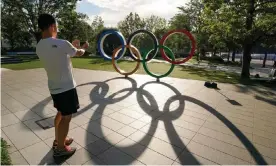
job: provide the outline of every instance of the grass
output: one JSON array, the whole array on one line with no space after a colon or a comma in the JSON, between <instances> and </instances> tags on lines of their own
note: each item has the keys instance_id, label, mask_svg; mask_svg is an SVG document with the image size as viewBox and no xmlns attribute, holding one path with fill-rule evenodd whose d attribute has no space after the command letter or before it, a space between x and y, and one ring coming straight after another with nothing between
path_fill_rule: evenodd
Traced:
<instances>
[{"instance_id":1,"label":"grass","mask_svg":"<svg viewBox=\"0 0 276 166\"><path fill-rule=\"evenodd\" d=\"M8 148L7 142L3 139L1 137L1 165L10 165L12 164L11 161L7 148Z\"/></svg>"},{"instance_id":2,"label":"grass","mask_svg":"<svg viewBox=\"0 0 276 166\"><path fill-rule=\"evenodd\" d=\"M240 76L235 73L230 73L219 71L216 72L208 71L204 69L196 68L181 66L176 66L172 73L171 72L170 77L189 79L200 80L205 80L203 81L211 80L219 82L228 83L240 83ZM110 61L106 61L101 58L96 58L86 57L84 58L72 58L72 63L75 68L95 70L111 71L115 71ZM3 64L2 67L14 70L19 70L39 68L43 68L41 61L37 59L35 59L28 62L21 63L15 64ZM150 63L148 65L151 71L155 73L164 73L169 70L170 64L160 63ZM123 69L127 71L132 70L136 62L124 61L118 61L119 66ZM142 74L146 74L141 63L141 66L137 73Z\"/></svg>"}]
</instances>

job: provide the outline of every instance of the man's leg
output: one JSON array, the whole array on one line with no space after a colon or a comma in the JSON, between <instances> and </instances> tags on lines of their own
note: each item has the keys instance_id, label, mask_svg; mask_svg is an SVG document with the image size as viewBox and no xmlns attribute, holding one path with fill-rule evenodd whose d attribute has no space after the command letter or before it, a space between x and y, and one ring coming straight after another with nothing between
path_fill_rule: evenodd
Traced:
<instances>
[{"instance_id":1,"label":"man's leg","mask_svg":"<svg viewBox=\"0 0 276 166\"><path fill-rule=\"evenodd\" d=\"M58 144L58 149L61 149L65 147L65 140L67 136L69 130L69 126L71 119L72 115L68 115L64 116L61 116L61 119L58 125L58 138L57 136L58 140L57 138Z\"/></svg>"},{"instance_id":2,"label":"man's leg","mask_svg":"<svg viewBox=\"0 0 276 166\"><path fill-rule=\"evenodd\" d=\"M58 138L58 127L62 117L61 112L58 111L57 115L56 115L54 123L55 127L55 139L57 142Z\"/></svg>"}]
</instances>

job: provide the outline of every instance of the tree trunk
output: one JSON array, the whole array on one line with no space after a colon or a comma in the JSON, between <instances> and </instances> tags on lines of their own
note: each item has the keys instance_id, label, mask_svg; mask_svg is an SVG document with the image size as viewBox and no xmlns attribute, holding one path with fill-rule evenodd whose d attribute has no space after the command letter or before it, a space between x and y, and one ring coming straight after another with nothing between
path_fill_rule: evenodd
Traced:
<instances>
[{"instance_id":1,"label":"tree trunk","mask_svg":"<svg viewBox=\"0 0 276 166\"><path fill-rule=\"evenodd\" d=\"M230 60L230 49L229 49L227 58L227 62L231 61Z\"/></svg>"},{"instance_id":2,"label":"tree trunk","mask_svg":"<svg viewBox=\"0 0 276 166\"><path fill-rule=\"evenodd\" d=\"M242 60L242 68L241 77L244 78L250 78L250 69L251 55L252 45L248 44L245 44L244 46L244 50Z\"/></svg>"},{"instance_id":3,"label":"tree trunk","mask_svg":"<svg viewBox=\"0 0 276 166\"><path fill-rule=\"evenodd\" d=\"M212 58L213 57L216 55L216 51L217 51L215 48L212 54Z\"/></svg>"},{"instance_id":4,"label":"tree trunk","mask_svg":"<svg viewBox=\"0 0 276 166\"><path fill-rule=\"evenodd\" d=\"M267 58L267 52L265 50L265 55L263 61L263 66L261 67L265 68L265 66Z\"/></svg>"},{"instance_id":5,"label":"tree trunk","mask_svg":"<svg viewBox=\"0 0 276 166\"><path fill-rule=\"evenodd\" d=\"M235 61L236 50L233 50L232 55L232 62L236 62Z\"/></svg>"}]
</instances>

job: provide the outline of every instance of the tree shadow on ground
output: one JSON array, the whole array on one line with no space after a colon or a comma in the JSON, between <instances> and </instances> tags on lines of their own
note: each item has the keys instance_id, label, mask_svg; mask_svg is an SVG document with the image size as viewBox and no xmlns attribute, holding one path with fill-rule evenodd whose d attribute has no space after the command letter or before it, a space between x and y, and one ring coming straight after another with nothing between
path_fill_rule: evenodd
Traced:
<instances>
[{"instance_id":1,"label":"tree shadow on ground","mask_svg":"<svg viewBox=\"0 0 276 166\"><path fill-rule=\"evenodd\" d=\"M235 73L230 73L219 71L211 71L204 69L192 67L184 66L179 66L181 69L181 71L187 72L187 73L200 76L201 77L206 77L208 80L205 81L212 80L219 80L219 82L224 83L239 83L239 76Z\"/></svg>"}]
</instances>

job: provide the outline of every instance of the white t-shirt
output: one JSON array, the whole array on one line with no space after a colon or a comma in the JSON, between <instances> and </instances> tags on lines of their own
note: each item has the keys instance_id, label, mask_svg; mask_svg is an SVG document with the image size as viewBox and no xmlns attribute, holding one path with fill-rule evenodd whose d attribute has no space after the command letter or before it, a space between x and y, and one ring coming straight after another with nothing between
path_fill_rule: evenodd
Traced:
<instances>
[{"instance_id":1,"label":"white t-shirt","mask_svg":"<svg viewBox=\"0 0 276 166\"><path fill-rule=\"evenodd\" d=\"M41 39L38 43L36 47L36 53L42 62L47 73L48 79L48 86L51 94L56 94L64 92L72 89L76 87L76 83L73 76L72 69L72 65L70 57L75 55L77 51L77 50L69 41L53 38L47 38L45 39Z\"/></svg>"}]
</instances>

